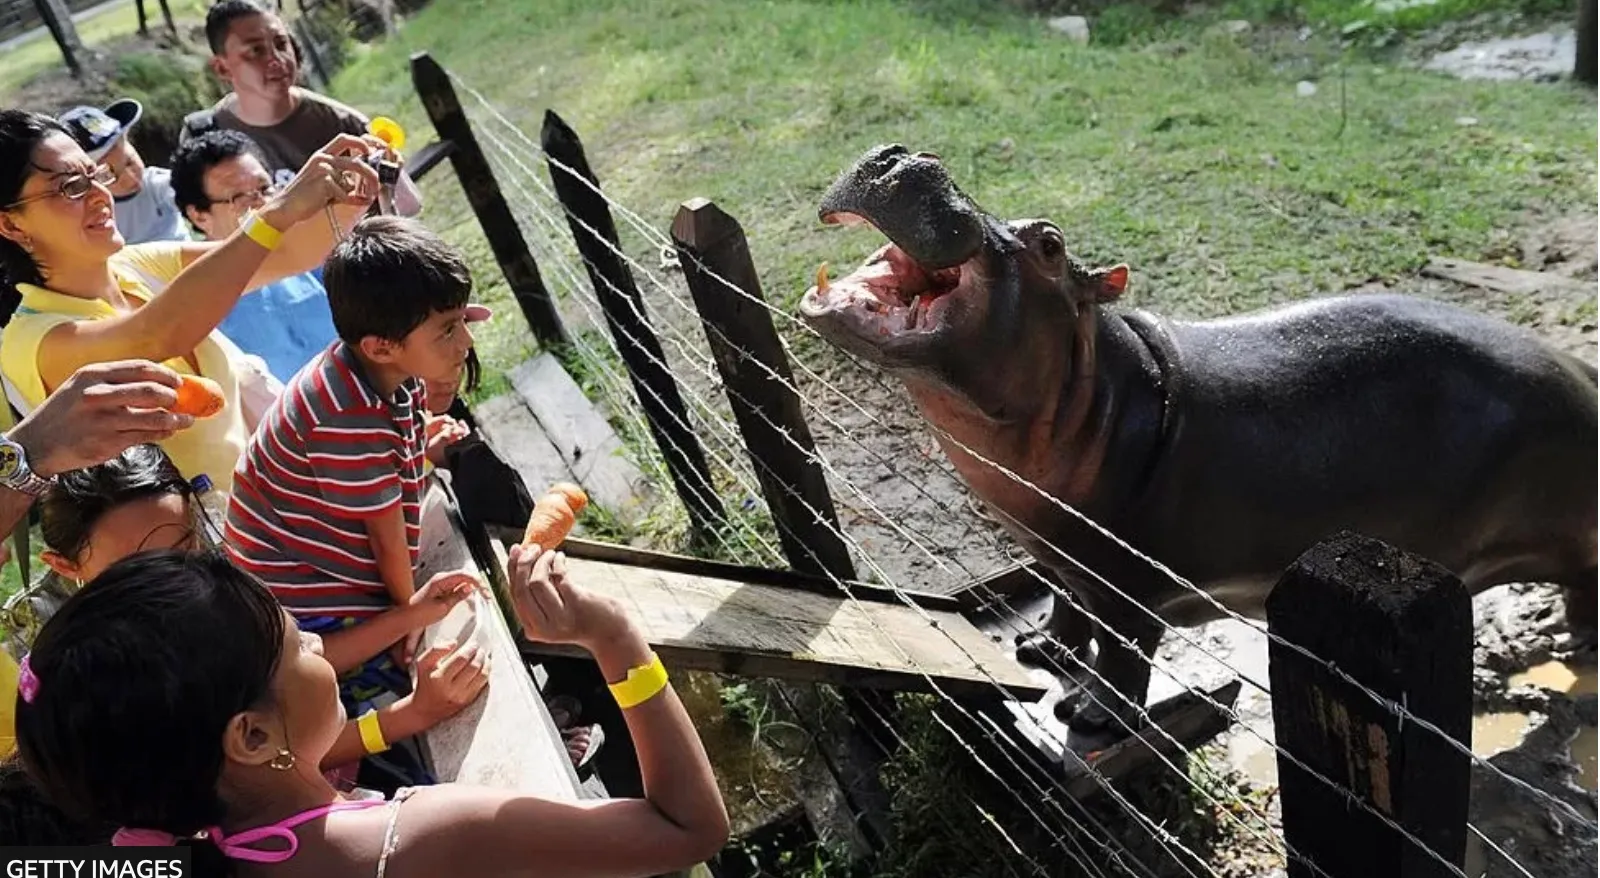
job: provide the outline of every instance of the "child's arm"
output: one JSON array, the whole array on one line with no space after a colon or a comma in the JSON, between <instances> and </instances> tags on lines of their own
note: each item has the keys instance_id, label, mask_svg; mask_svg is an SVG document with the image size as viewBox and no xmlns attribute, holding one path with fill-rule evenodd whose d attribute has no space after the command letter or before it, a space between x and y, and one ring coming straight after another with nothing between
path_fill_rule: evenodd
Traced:
<instances>
[{"instance_id":1,"label":"child's arm","mask_svg":"<svg viewBox=\"0 0 1600 878\"><path fill-rule=\"evenodd\" d=\"M406 603L356 625L323 636L323 656L338 674L342 674L356 669L414 631L419 631L444 618L455 605L470 595L477 581L468 574L451 572L436 575Z\"/></svg>"},{"instance_id":2,"label":"child's arm","mask_svg":"<svg viewBox=\"0 0 1600 878\"><path fill-rule=\"evenodd\" d=\"M385 741L391 745L424 732L459 712L474 700L488 682L488 659L471 643L458 648L453 644L440 644L419 657L415 691L394 704L377 710L379 727ZM358 723L359 717L349 721L320 766L326 771L363 759L367 752Z\"/></svg>"},{"instance_id":3,"label":"child's arm","mask_svg":"<svg viewBox=\"0 0 1600 878\"><path fill-rule=\"evenodd\" d=\"M415 591L413 572L402 503L395 503L392 507L366 519L366 526L373 553L382 579L393 602L399 607L410 603Z\"/></svg>"},{"instance_id":4,"label":"child's arm","mask_svg":"<svg viewBox=\"0 0 1600 878\"><path fill-rule=\"evenodd\" d=\"M655 875L687 869L716 855L729 837L729 821L706 751L681 701L669 683L642 702L623 710L628 732L635 745L645 795L641 798L564 802L463 785L446 784L428 788L413 798L407 824L412 867L420 874L443 874L470 856L476 874L484 877L525 875L535 867L542 876ZM563 562L544 552L536 563L526 548L512 547L508 572L515 611L530 641L579 644L592 654L608 682L615 683L651 658L651 649L615 601L586 593L567 581Z\"/></svg>"}]
</instances>

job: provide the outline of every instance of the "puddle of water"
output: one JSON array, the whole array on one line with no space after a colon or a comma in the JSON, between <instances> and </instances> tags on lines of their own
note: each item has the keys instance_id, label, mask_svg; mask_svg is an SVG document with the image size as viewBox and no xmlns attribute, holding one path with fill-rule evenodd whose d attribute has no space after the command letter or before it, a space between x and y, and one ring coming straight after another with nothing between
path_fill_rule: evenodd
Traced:
<instances>
[{"instance_id":1,"label":"puddle of water","mask_svg":"<svg viewBox=\"0 0 1600 878\"><path fill-rule=\"evenodd\" d=\"M1277 752L1275 748L1262 746L1249 754L1242 762L1241 770L1252 782L1259 786L1266 787L1276 785L1278 781L1277 770Z\"/></svg>"},{"instance_id":2,"label":"puddle of water","mask_svg":"<svg viewBox=\"0 0 1600 878\"><path fill-rule=\"evenodd\" d=\"M1510 678L1508 682L1510 686L1532 685L1576 696L1596 694L1600 686L1596 667L1575 667L1565 662L1551 661L1529 669ZM1583 726L1571 746L1571 754L1579 769L1580 786L1590 790L1600 789L1600 756L1597 752L1597 745L1600 741L1595 728Z\"/></svg>"},{"instance_id":3,"label":"puddle of water","mask_svg":"<svg viewBox=\"0 0 1600 878\"><path fill-rule=\"evenodd\" d=\"M1472 752L1483 759L1507 750L1512 749L1521 743L1528 726L1529 718L1526 714L1513 712L1495 712L1474 716L1472 727Z\"/></svg>"},{"instance_id":4,"label":"puddle of water","mask_svg":"<svg viewBox=\"0 0 1600 878\"><path fill-rule=\"evenodd\" d=\"M1558 661L1550 661L1513 676L1507 681L1510 687L1532 685L1572 695L1596 694L1597 690L1597 670L1592 667L1575 668L1567 663Z\"/></svg>"},{"instance_id":5,"label":"puddle of water","mask_svg":"<svg viewBox=\"0 0 1600 878\"><path fill-rule=\"evenodd\" d=\"M1597 764L1597 747L1600 747L1600 736L1595 728L1586 726L1581 728L1571 747L1573 757L1579 767L1579 783L1585 789L1592 791L1600 791L1600 764Z\"/></svg>"}]
</instances>

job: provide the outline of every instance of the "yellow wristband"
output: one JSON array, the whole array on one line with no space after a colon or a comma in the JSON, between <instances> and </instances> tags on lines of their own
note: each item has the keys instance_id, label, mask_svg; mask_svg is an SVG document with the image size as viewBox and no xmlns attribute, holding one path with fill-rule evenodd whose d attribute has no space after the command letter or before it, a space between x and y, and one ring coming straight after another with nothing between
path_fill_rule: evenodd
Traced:
<instances>
[{"instance_id":1,"label":"yellow wristband","mask_svg":"<svg viewBox=\"0 0 1600 878\"><path fill-rule=\"evenodd\" d=\"M664 689L668 681L667 673L659 658L652 651L652 659L649 664L629 669L625 681L608 685L619 707L625 709L637 706L653 697Z\"/></svg>"},{"instance_id":2,"label":"yellow wristband","mask_svg":"<svg viewBox=\"0 0 1600 878\"><path fill-rule=\"evenodd\" d=\"M252 214L244 229L246 236L270 252L276 250L282 239L282 232L274 228L257 214Z\"/></svg>"},{"instance_id":3,"label":"yellow wristband","mask_svg":"<svg viewBox=\"0 0 1600 878\"><path fill-rule=\"evenodd\" d=\"M390 748L383 735L376 711L369 710L358 719L358 726L363 744L368 754L375 754L383 752Z\"/></svg>"}]
</instances>

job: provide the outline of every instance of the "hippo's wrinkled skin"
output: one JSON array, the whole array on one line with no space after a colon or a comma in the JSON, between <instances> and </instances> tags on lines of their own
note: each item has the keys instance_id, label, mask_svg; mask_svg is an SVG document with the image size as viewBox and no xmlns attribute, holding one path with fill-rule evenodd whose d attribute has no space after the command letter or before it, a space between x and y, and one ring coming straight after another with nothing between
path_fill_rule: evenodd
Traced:
<instances>
[{"instance_id":1,"label":"hippo's wrinkled skin","mask_svg":"<svg viewBox=\"0 0 1600 878\"><path fill-rule=\"evenodd\" d=\"M826 339L899 377L965 481L1025 548L1058 574L1078 603L1119 636L1091 627L1059 601L1046 637L1025 644L1024 655L1062 660L1098 630L1097 676L1069 722L1080 745L1122 732L1105 707L1125 719L1146 695L1151 657L1164 627L1197 625L1221 615L1207 597L1240 614L1260 618L1265 598L1284 569L1311 546L1342 528L1364 533L1446 565L1474 591L1514 580L1563 585L1569 620L1586 633L1595 625L1597 437L1596 371L1516 326L1416 297L1364 295L1320 299L1222 320L1188 323L1106 309L1127 283L1126 266L1089 270L1068 254L1061 230L1044 219L1005 223L983 213L955 187L937 158L892 145L871 151L837 181L821 202L823 222L869 222L892 241L849 276L807 291L799 311ZM1194 584L1187 588L1109 541L1039 491L1066 503Z\"/></svg>"}]
</instances>

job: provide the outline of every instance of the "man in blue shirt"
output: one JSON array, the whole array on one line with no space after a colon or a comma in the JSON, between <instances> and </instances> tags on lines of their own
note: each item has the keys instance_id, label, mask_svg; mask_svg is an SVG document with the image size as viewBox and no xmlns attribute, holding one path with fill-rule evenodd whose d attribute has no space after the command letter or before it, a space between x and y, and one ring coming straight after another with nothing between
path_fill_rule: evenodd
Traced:
<instances>
[{"instance_id":1,"label":"man in blue shirt","mask_svg":"<svg viewBox=\"0 0 1600 878\"><path fill-rule=\"evenodd\" d=\"M174 152L171 162L172 184L175 202L189 222L208 240L222 240L235 232L251 211L260 207L276 188L250 137L239 132L214 130L185 142ZM325 289L315 273L309 272L272 283L242 297L218 329L246 353L263 358L271 375L286 385L297 372L337 338Z\"/></svg>"}]
</instances>

